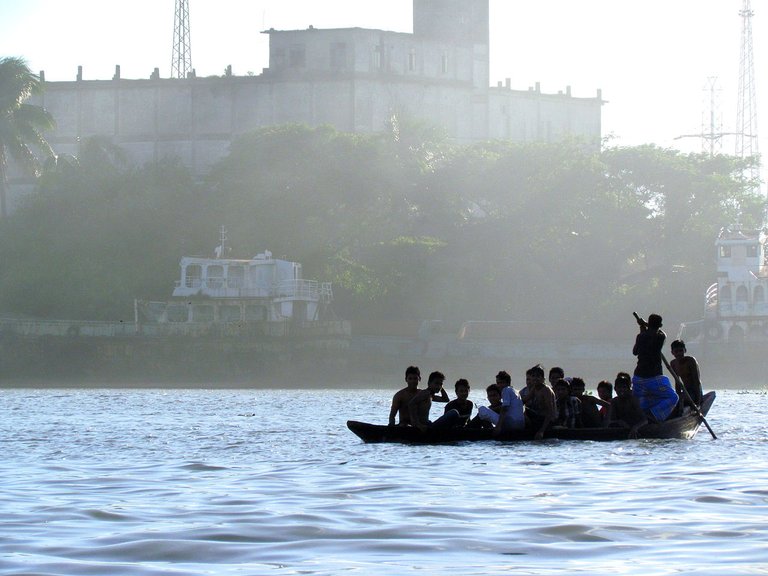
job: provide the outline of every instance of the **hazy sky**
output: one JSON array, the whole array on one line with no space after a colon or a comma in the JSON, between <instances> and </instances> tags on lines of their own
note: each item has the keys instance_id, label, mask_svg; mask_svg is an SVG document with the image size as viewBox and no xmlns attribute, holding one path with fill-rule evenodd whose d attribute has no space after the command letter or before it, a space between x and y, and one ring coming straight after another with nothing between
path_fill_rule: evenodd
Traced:
<instances>
[{"instance_id":1,"label":"hazy sky","mask_svg":"<svg viewBox=\"0 0 768 576\"><path fill-rule=\"evenodd\" d=\"M704 117L709 131L709 78L717 77L716 98L723 131L735 130L742 19L739 15L743 0L491 0L491 84L509 77L513 88L524 90L540 81L543 92L556 92L570 85L575 96L593 96L600 87L608 103L603 109L603 135L613 135L617 144L633 145L650 142L695 151L702 149L700 139L674 140L677 135L701 133ZM24 56L34 71L45 70L47 80L74 80L78 64L83 66L85 79L110 79L118 63L124 78L147 78L156 66L164 77L169 77L173 35L174 0L0 0L0 56ZM189 0L193 67L199 76L219 74L231 63L235 74L259 73L268 63L268 37L259 33L266 28L289 29L347 27L354 26L412 32L411 0ZM755 14L752 20L762 151L768 153L768 2L752 1ZM723 152L733 153L735 144L731 138L723 141Z\"/></svg>"}]
</instances>

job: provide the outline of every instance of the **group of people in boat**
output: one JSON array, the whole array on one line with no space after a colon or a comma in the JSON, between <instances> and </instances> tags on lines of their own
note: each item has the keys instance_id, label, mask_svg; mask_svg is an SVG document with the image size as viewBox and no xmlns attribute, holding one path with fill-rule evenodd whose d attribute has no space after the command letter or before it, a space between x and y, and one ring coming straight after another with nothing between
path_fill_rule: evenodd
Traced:
<instances>
[{"instance_id":1,"label":"group of people in boat","mask_svg":"<svg viewBox=\"0 0 768 576\"><path fill-rule=\"evenodd\" d=\"M441 371L434 371L429 375L426 388L420 390L421 373L417 366L409 366L405 372L406 387L394 394L389 416L389 425L407 426L413 426L420 429L462 427L491 428L496 436L507 430L530 429L536 439L541 439L549 427L590 428L617 426L628 428L630 437L636 437L640 428L650 422L660 422L689 410L697 410L703 396L698 363L695 358L688 355L683 340L676 340L671 344L672 362L668 367L675 377L675 387L662 372L663 347L666 336L662 330L662 317L653 313L646 322L638 317L640 328L633 350L637 363L633 376L626 372L619 372L612 383L604 379L596 385L597 397L587 393L585 381L579 377L567 377L562 367L551 367L546 380L544 368L539 364L525 371L525 386L518 391L513 387L510 374L502 370L495 376L495 383L486 387L487 406L480 406L473 417L474 403L469 400L470 384L466 378L457 379L454 386L455 399L451 400L444 387L446 377ZM443 414L434 421L429 420L432 402L445 403Z\"/></svg>"}]
</instances>

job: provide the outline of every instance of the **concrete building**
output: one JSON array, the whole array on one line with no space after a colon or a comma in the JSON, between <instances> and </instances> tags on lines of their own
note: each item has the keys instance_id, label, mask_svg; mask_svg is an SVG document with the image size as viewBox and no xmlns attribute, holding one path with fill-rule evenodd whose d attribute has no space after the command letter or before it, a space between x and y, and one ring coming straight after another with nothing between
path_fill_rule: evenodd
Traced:
<instances>
[{"instance_id":1,"label":"concrete building","mask_svg":"<svg viewBox=\"0 0 768 576\"><path fill-rule=\"evenodd\" d=\"M177 79L160 79L158 69L147 79L121 79L119 65L112 80L84 80L81 68L75 82L45 82L44 94L32 102L48 109L58 121L57 129L47 136L57 152L78 155L78 143L91 136L104 136L125 150L132 160L139 163L170 157L178 157L197 174L203 174L226 153L232 138L260 127L286 123L301 123L313 126L329 124L342 131L369 133L384 130L394 114L420 119L441 126L455 142L468 143L491 139L505 139L522 142L554 141L573 136L600 146L602 93L589 98L572 97L570 87L558 94L543 94L538 85L526 90L512 90L510 80L491 88L489 77L489 0L413 0L413 34L360 28L269 31L270 64L259 76L235 76ZM11 183L16 192L32 184L16 172Z\"/></svg>"}]
</instances>

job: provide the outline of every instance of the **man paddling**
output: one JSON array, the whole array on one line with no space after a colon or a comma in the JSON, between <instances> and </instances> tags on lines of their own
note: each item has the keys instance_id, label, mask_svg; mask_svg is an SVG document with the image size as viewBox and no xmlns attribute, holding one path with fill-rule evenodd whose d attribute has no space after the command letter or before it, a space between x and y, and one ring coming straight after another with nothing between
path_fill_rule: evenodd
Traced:
<instances>
[{"instance_id":1,"label":"man paddling","mask_svg":"<svg viewBox=\"0 0 768 576\"><path fill-rule=\"evenodd\" d=\"M661 329L662 325L662 317L657 314L650 314L647 322L635 314L640 331L636 338L633 353L637 358L637 363L632 380L633 395L638 398L642 410L657 422L665 421L671 414L678 402L679 398L667 377L663 375L662 364L662 350L666 335Z\"/></svg>"},{"instance_id":2,"label":"man paddling","mask_svg":"<svg viewBox=\"0 0 768 576\"><path fill-rule=\"evenodd\" d=\"M681 413L683 406L695 407L701 405L703 394L699 366L697 360L692 356L687 355L687 351L684 341L680 340L674 340L671 345L671 351L674 358L671 361L671 367L674 372L679 378L680 382L677 382L677 392L682 400L681 405ZM688 393L686 396L683 386Z\"/></svg>"}]
</instances>

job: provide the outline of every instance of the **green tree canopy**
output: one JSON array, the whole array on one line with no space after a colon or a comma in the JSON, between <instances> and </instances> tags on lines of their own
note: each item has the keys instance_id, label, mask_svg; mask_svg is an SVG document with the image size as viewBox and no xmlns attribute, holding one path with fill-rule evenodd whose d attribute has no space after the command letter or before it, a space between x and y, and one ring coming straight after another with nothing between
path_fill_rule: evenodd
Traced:
<instances>
[{"instance_id":1,"label":"green tree canopy","mask_svg":"<svg viewBox=\"0 0 768 576\"><path fill-rule=\"evenodd\" d=\"M24 59L12 57L0 58L0 217L5 218L7 214L7 173L9 160L13 159L23 168L37 175L39 171L40 163L35 153L37 151L52 157L53 152L43 135L44 131L51 129L54 125L53 117L43 108L25 103L30 96L41 92L41 85L38 77L31 73Z\"/></svg>"},{"instance_id":2,"label":"green tree canopy","mask_svg":"<svg viewBox=\"0 0 768 576\"><path fill-rule=\"evenodd\" d=\"M211 253L221 224L227 227L235 255L246 258L269 248L275 255L304 263L305 276L334 282L336 312L345 318L388 319L603 321L626 324L627 309L652 309L687 320L700 314L704 289L714 278L714 242L719 228L739 219L744 225L760 224L762 197L743 182L744 162L725 156L711 157L648 146L594 150L575 142L552 144L483 143L471 146L449 146L440 134L411 121L399 120L388 133L351 136L328 127L276 126L241 136L203 182L195 182L186 169L171 161L131 169L121 159L119 151L103 140L85 141L78 158L59 157L47 164L37 193L0 228L0 310L52 317L111 318L127 316L134 297L166 299L171 293L180 256Z\"/></svg>"}]
</instances>

